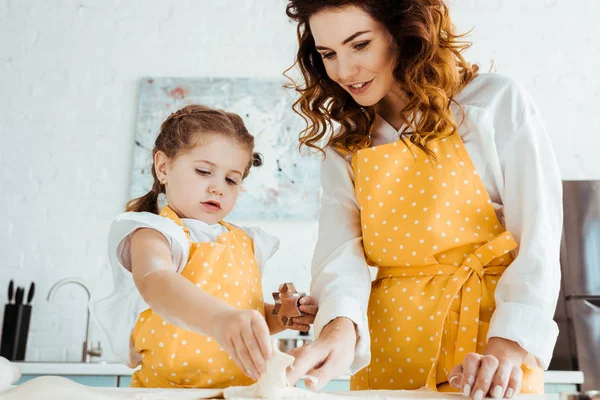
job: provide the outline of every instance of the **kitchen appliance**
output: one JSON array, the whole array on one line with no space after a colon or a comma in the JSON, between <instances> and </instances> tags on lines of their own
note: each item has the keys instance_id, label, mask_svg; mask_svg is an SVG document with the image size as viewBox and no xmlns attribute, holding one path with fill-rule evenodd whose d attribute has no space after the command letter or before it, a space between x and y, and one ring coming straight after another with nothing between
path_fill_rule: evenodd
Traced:
<instances>
[{"instance_id":1,"label":"kitchen appliance","mask_svg":"<svg viewBox=\"0 0 600 400\"><path fill-rule=\"evenodd\" d=\"M584 374L583 390L600 389L600 181L563 181L564 224L561 251L562 288L555 317L560 329L559 337L550 368L560 370L581 370Z\"/></svg>"}]
</instances>

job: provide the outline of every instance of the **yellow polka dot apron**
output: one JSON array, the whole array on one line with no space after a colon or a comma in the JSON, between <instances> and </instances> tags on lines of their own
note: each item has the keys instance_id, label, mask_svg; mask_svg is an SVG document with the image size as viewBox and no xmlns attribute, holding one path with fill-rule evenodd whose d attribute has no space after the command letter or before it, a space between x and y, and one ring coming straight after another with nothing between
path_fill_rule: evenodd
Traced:
<instances>
[{"instance_id":1,"label":"yellow polka dot apron","mask_svg":"<svg viewBox=\"0 0 600 400\"><path fill-rule=\"evenodd\" d=\"M437 391L454 391L447 382L450 370L462 361L468 352L484 352L489 324L495 308L494 292L498 279L513 260L510 251L518 247L515 241L499 222L488 194L458 134L428 144L436 157L432 158L417 147L402 140L357 151L352 158L356 196L360 207L364 251L369 264L378 267L378 274L372 285L368 314L371 343L371 364L351 378L351 390L379 389L416 389L424 386ZM543 393L543 372L540 368L524 365L523 392Z\"/></svg>"},{"instance_id":2,"label":"yellow polka dot apron","mask_svg":"<svg viewBox=\"0 0 600 400\"><path fill-rule=\"evenodd\" d=\"M175 326L167 322L149 308L141 313L132 333L132 339L135 350L142 356L141 368L133 374L131 387L217 388L253 384L252 380L244 374L213 338L189 331ZM254 256L252 241L245 232L226 223L220 222L228 231L218 236L215 242L191 242L189 231L174 212L167 206L162 211L160 215L171 219L181 227L190 241L190 251L187 263L181 274L193 283L201 290L239 309L254 309L264 314L264 308L260 272Z\"/></svg>"}]
</instances>

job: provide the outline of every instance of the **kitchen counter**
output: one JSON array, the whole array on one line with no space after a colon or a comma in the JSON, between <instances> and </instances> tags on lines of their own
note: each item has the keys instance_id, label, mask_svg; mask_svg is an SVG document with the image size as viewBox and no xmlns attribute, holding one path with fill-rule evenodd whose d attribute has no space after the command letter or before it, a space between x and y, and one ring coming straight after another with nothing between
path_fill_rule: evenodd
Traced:
<instances>
[{"instance_id":1,"label":"kitchen counter","mask_svg":"<svg viewBox=\"0 0 600 400\"><path fill-rule=\"evenodd\" d=\"M14 365L18 366L21 370L23 375L59 375L63 376L74 375L105 376L131 376L134 370L120 363L75 363L61 362L57 363L47 362L15 362ZM544 376L544 384L582 384L584 379L583 373L579 371L545 371ZM336 380L349 380L349 375L342 375Z\"/></svg>"},{"instance_id":2,"label":"kitchen counter","mask_svg":"<svg viewBox=\"0 0 600 400\"><path fill-rule=\"evenodd\" d=\"M61 362L12 362L12 364L20 368L23 375L59 375L63 376L70 375L111 376L130 376L135 371L121 363L93 363Z\"/></svg>"},{"instance_id":3,"label":"kitchen counter","mask_svg":"<svg viewBox=\"0 0 600 400\"><path fill-rule=\"evenodd\" d=\"M70 399L91 398L104 400L115 399L130 400L143 398L152 399L179 399L194 400L218 397L221 391L208 389L149 389L127 388L91 388L64 381L54 380L51 386L53 395L43 398ZM365 391L343 391L314 394L315 398L322 399L343 399L350 398L382 400L387 399L428 400L456 400L465 399L461 393L442 393L420 390L407 391L403 390L392 391L388 390L367 390ZM8 391L0 393L8 400L20 400L25 392L30 395L31 391L23 386L9 388ZM515 400L559 400L560 396L556 394L520 394L515 396ZM49 388L48 381L44 384Z\"/></svg>"},{"instance_id":4,"label":"kitchen counter","mask_svg":"<svg viewBox=\"0 0 600 400\"><path fill-rule=\"evenodd\" d=\"M332 392L328 393L337 400L344 398L352 398L381 400L394 399L417 400L465 400L464 396L459 393L445 393L425 391L412 391L398 390L394 391L386 390L366 390L364 391L350 391ZM159 397L153 397L159 395L161 400L165 400L169 398L169 394L179 394L185 396L185 400L199 400L213 395L214 390L200 389L143 389L122 388L118 389L104 389L108 392L118 394L133 393L140 394L144 393L153 394L152 399ZM518 394L513 400L560 400L560 394ZM323 400L327 399L323 396Z\"/></svg>"}]
</instances>

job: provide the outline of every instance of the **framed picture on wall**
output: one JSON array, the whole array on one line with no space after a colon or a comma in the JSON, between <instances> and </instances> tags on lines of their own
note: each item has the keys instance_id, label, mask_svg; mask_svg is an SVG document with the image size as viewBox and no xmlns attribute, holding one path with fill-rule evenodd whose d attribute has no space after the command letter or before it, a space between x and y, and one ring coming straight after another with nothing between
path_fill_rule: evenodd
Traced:
<instances>
[{"instance_id":1,"label":"framed picture on wall","mask_svg":"<svg viewBox=\"0 0 600 400\"><path fill-rule=\"evenodd\" d=\"M255 137L255 150L263 155L264 163L262 167L252 169L249 176L244 182L242 192L229 218L239 220L316 220L320 193L319 170L321 156L317 154L300 154L298 147L298 135L305 127L305 121L292 110L293 99L290 92L283 87L285 80L272 78L144 78L141 85L136 130L131 196L138 197L148 192L152 185L152 161L151 152L161 124L171 113L189 104L201 104L236 113L242 117L248 129Z\"/></svg>"}]
</instances>

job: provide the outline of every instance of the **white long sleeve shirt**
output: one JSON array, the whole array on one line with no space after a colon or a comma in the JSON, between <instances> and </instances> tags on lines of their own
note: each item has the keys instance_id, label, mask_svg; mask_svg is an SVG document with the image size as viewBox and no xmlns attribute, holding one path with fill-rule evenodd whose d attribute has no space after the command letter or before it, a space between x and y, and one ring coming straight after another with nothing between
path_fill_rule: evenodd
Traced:
<instances>
[{"instance_id":1,"label":"white long sleeve shirt","mask_svg":"<svg viewBox=\"0 0 600 400\"><path fill-rule=\"evenodd\" d=\"M556 159L542 119L534 103L526 91L512 80L498 73L481 74L464 88L456 99L465 111L453 104L452 110L461 138L488 192L499 219L520 245L513 255L517 257L500 278L495 293L496 307L487 336L509 339L516 342L529 353L527 361L548 368L558 333L558 326L553 320L560 284L559 252L562 230L562 184ZM322 192L318 240L313 258L311 294L318 299L320 308L314 325L316 338L328 322L338 317L347 317L357 325L359 336L351 369L353 374L370 363L370 339L366 312L370 293L371 277L364 255L359 208L354 191L354 174L350 164L351 156L343 156L329 148L321 167ZM372 135L372 146L398 141L399 132L377 115Z\"/></svg>"}]
</instances>

